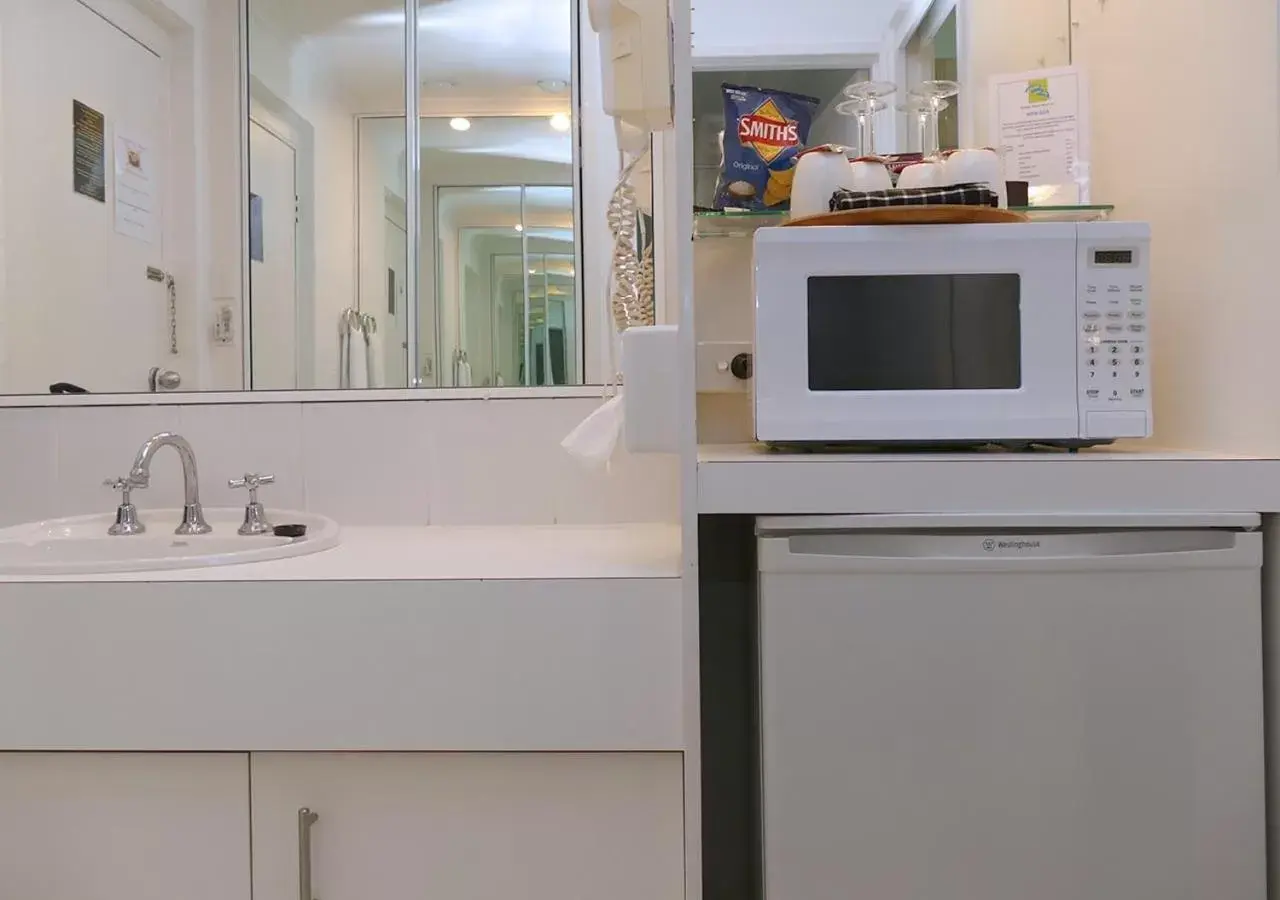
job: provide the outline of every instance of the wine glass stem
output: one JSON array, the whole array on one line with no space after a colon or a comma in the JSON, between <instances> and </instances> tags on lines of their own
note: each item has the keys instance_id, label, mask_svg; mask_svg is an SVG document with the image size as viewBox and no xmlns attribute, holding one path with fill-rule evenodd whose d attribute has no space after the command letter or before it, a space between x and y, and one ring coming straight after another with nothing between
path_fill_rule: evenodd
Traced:
<instances>
[{"instance_id":1,"label":"wine glass stem","mask_svg":"<svg viewBox=\"0 0 1280 900\"><path fill-rule=\"evenodd\" d=\"M873 115L868 110L858 114L860 155L875 155Z\"/></svg>"},{"instance_id":2,"label":"wine glass stem","mask_svg":"<svg viewBox=\"0 0 1280 900\"><path fill-rule=\"evenodd\" d=\"M929 117L927 111L921 111L916 115L917 133L917 145L921 154L928 154L929 150Z\"/></svg>"},{"instance_id":3,"label":"wine glass stem","mask_svg":"<svg viewBox=\"0 0 1280 900\"><path fill-rule=\"evenodd\" d=\"M934 157L939 156L941 151L939 122L941 109L941 98L935 96L930 98L929 123L929 156Z\"/></svg>"}]
</instances>

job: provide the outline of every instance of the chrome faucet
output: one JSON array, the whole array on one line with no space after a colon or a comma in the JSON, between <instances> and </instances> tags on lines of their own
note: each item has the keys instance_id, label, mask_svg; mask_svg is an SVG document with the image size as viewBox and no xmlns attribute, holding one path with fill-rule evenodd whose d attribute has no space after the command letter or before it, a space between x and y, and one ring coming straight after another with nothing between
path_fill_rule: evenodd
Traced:
<instances>
[{"instance_id":1,"label":"chrome faucet","mask_svg":"<svg viewBox=\"0 0 1280 900\"><path fill-rule=\"evenodd\" d=\"M182 436L172 433L160 433L150 439L141 447L127 480L132 488L147 488L150 482L150 469L153 458L160 449L167 446L173 447L178 454L183 468L184 488L184 505L182 521L175 531L176 535L201 535L213 531L205 519L199 497L199 487L196 461L193 449Z\"/></svg>"}]
</instances>

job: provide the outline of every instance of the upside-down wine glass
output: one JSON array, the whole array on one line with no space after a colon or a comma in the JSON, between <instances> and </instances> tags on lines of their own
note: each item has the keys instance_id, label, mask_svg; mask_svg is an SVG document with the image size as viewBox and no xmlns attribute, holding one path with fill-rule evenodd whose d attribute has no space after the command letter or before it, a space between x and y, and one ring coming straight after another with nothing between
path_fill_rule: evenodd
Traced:
<instances>
[{"instance_id":1,"label":"upside-down wine glass","mask_svg":"<svg viewBox=\"0 0 1280 900\"><path fill-rule=\"evenodd\" d=\"M930 158L932 149L936 155L939 140L935 130L936 122L932 115L933 100L920 94L911 93L906 100L895 108L899 111L909 114L916 127L917 145L924 158ZM946 100L940 100L939 111L947 109L951 104Z\"/></svg>"},{"instance_id":2,"label":"upside-down wine glass","mask_svg":"<svg viewBox=\"0 0 1280 900\"><path fill-rule=\"evenodd\" d=\"M930 158L937 158L941 152L938 121L941 111L947 107L946 99L959 95L961 87L958 82L946 80L928 80L922 82L915 91L929 102L929 111L931 138L929 148L926 152Z\"/></svg>"},{"instance_id":3,"label":"upside-down wine glass","mask_svg":"<svg viewBox=\"0 0 1280 900\"><path fill-rule=\"evenodd\" d=\"M838 105L836 109L838 113L855 116L858 122L859 140L859 155L875 155L875 114L887 107L887 103L883 98L893 95L899 89L895 83L883 81L862 81L845 86L843 93L850 99Z\"/></svg>"}]
</instances>

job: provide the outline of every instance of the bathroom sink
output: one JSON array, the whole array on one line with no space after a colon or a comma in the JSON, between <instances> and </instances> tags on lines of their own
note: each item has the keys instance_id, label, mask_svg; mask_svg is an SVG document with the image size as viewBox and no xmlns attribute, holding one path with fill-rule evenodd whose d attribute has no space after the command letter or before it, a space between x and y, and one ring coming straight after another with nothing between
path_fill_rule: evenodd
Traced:
<instances>
[{"instance_id":1,"label":"bathroom sink","mask_svg":"<svg viewBox=\"0 0 1280 900\"><path fill-rule=\"evenodd\" d=\"M236 533L243 520L244 509L205 509L205 515L214 532L197 536L177 536L173 531L182 518L182 510L139 510L139 519L148 528L144 534L114 537L106 533L116 517L108 514L50 520L0 529L0 576L93 574L199 568L260 562L306 555L332 548L339 543L339 526L328 518L306 513L272 510L269 516L274 523L307 525L307 536L295 539L271 536L241 536Z\"/></svg>"}]
</instances>

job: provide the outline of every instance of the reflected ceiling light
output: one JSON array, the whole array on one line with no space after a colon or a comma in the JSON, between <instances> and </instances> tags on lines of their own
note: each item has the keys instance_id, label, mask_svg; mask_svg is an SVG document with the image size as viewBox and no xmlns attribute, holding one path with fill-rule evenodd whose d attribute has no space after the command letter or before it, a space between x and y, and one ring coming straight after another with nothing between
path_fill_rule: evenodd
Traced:
<instances>
[{"instance_id":1,"label":"reflected ceiling light","mask_svg":"<svg viewBox=\"0 0 1280 900\"><path fill-rule=\"evenodd\" d=\"M533 275L537 274L535 269L530 269L528 270L528 274Z\"/></svg>"},{"instance_id":2,"label":"reflected ceiling light","mask_svg":"<svg viewBox=\"0 0 1280 900\"><path fill-rule=\"evenodd\" d=\"M571 120L569 116L563 113L556 113L550 117L550 124L553 129L560 132L567 132L571 126Z\"/></svg>"},{"instance_id":3,"label":"reflected ceiling light","mask_svg":"<svg viewBox=\"0 0 1280 900\"><path fill-rule=\"evenodd\" d=\"M558 79L542 79L537 82L538 87L547 93L556 94L564 93L568 87L568 82Z\"/></svg>"},{"instance_id":4,"label":"reflected ceiling light","mask_svg":"<svg viewBox=\"0 0 1280 900\"><path fill-rule=\"evenodd\" d=\"M455 117L450 120L450 126L453 130L461 132L468 131L471 127L471 122L469 119L461 117Z\"/></svg>"},{"instance_id":5,"label":"reflected ceiling light","mask_svg":"<svg viewBox=\"0 0 1280 900\"><path fill-rule=\"evenodd\" d=\"M451 90L457 87L457 82L451 80L441 79L439 80L430 80L424 81L422 86L427 89L432 90L446 91Z\"/></svg>"},{"instance_id":6,"label":"reflected ceiling light","mask_svg":"<svg viewBox=\"0 0 1280 900\"><path fill-rule=\"evenodd\" d=\"M516 224L514 227L515 231L519 232L523 232L524 228L523 224Z\"/></svg>"}]
</instances>

